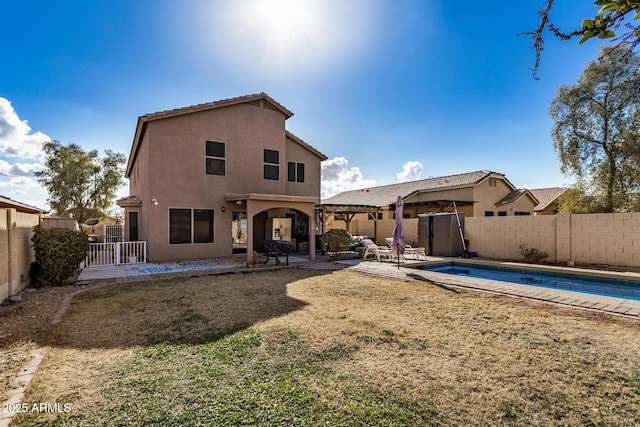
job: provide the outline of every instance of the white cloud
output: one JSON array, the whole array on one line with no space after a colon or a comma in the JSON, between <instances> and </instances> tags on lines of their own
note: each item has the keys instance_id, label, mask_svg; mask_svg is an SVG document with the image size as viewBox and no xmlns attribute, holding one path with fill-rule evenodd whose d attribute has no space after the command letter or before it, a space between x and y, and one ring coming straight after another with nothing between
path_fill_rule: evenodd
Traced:
<instances>
[{"instance_id":1,"label":"white cloud","mask_svg":"<svg viewBox=\"0 0 640 427\"><path fill-rule=\"evenodd\" d=\"M413 181L421 179L421 175L424 168L420 162L416 161L408 161L403 167L403 171L397 174L396 175L398 183Z\"/></svg>"},{"instance_id":2,"label":"white cloud","mask_svg":"<svg viewBox=\"0 0 640 427\"><path fill-rule=\"evenodd\" d=\"M44 153L42 149L44 143L50 140L49 136L40 132L33 133L26 120L21 120L8 99L0 96L0 194L26 204L44 208L46 207L47 192L37 181L34 176L35 171L44 170Z\"/></svg>"},{"instance_id":3,"label":"white cloud","mask_svg":"<svg viewBox=\"0 0 640 427\"><path fill-rule=\"evenodd\" d=\"M16 158L33 160L39 162L43 162L43 156L42 145L51 139L45 134L40 132L32 133L30 128L26 120L21 120L9 101L5 98L0 97L0 156L8 158Z\"/></svg>"},{"instance_id":4,"label":"white cloud","mask_svg":"<svg viewBox=\"0 0 640 427\"><path fill-rule=\"evenodd\" d=\"M11 177L20 176L29 177L34 176L34 172L39 171L44 169L43 165L36 163L17 163L11 164L1 159L0 160L0 176L6 176Z\"/></svg>"},{"instance_id":5,"label":"white cloud","mask_svg":"<svg viewBox=\"0 0 640 427\"><path fill-rule=\"evenodd\" d=\"M336 157L322 162L321 167L322 182L321 183L321 198L324 199L344 191L368 187L375 186L377 182L373 179L364 179L362 173L358 167L354 167L348 168L348 160L343 157Z\"/></svg>"}]
</instances>

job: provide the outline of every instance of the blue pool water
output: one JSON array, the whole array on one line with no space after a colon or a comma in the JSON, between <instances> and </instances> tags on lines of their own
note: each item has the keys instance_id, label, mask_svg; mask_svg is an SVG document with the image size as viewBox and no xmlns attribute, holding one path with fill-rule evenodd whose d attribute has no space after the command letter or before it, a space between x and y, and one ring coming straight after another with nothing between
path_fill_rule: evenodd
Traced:
<instances>
[{"instance_id":1,"label":"blue pool water","mask_svg":"<svg viewBox=\"0 0 640 427\"><path fill-rule=\"evenodd\" d=\"M490 267L460 264L447 264L435 266L425 266L420 268L424 270L462 276L481 278L528 285L573 291L640 300L640 282L608 279L584 276L550 273L517 269Z\"/></svg>"}]
</instances>

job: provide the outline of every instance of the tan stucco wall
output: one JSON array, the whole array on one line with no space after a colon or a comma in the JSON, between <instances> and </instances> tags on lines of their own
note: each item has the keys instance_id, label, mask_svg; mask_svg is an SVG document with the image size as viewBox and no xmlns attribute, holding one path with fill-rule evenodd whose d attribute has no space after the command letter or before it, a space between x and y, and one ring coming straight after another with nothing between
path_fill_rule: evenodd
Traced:
<instances>
[{"instance_id":1,"label":"tan stucco wall","mask_svg":"<svg viewBox=\"0 0 640 427\"><path fill-rule=\"evenodd\" d=\"M297 196L319 196L321 189L321 169L319 166L319 161L317 156L299 144L288 138L286 140L286 159L282 160L280 165L281 179L286 185L285 190L285 194ZM305 163L305 180L303 183L297 182L288 182L288 162Z\"/></svg>"},{"instance_id":2,"label":"tan stucco wall","mask_svg":"<svg viewBox=\"0 0 640 427\"><path fill-rule=\"evenodd\" d=\"M0 209L0 302L6 298L17 293L28 286L30 281L29 272L31 263L35 261L35 255L30 241L33 234L33 228L39 224L41 215L17 212L13 209Z\"/></svg>"},{"instance_id":3,"label":"tan stucco wall","mask_svg":"<svg viewBox=\"0 0 640 427\"><path fill-rule=\"evenodd\" d=\"M557 202L553 202L543 210L542 210L535 212L535 215L555 215L558 208L558 204Z\"/></svg>"},{"instance_id":4,"label":"tan stucco wall","mask_svg":"<svg viewBox=\"0 0 640 427\"><path fill-rule=\"evenodd\" d=\"M246 204L240 205L225 200L225 193L257 193L320 197L320 158L285 137L285 116L280 111L243 104L217 109L182 115L148 122L130 177L130 193L141 196L142 206L125 210L132 210L139 210L139 238L148 242L148 256L151 261L186 259L202 259L232 255L231 231L233 211L246 211ZM169 245L169 212L170 208L209 209L214 210L214 243ZM225 176L207 175L205 169L205 140L225 143ZM279 181L265 180L263 176L263 149L279 150ZM305 162L305 183L288 183L287 178L287 161ZM151 204L151 198L157 199L158 205Z\"/></svg>"},{"instance_id":5,"label":"tan stucco wall","mask_svg":"<svg viewBox=\"0 0 640 427\"><path fill-rule=\"evenodd\" d=\"M533 215L535 204L531 198L525 195L513 203L499 206L494 206L502 199L513 191L511 187L502 179L496 178L489 178L480 183L473 188L474 192L473 196L473 200L478 202L474 204L472 215L467 215L467 217L480 217L485 216L485 212L489 211L493 212L496 217L500 211L506 212L507 216L511 216L515 215L515 211L529 212ZM496 186L491 186L489 182L495 182Z\"/></svg>"}]
</instances>

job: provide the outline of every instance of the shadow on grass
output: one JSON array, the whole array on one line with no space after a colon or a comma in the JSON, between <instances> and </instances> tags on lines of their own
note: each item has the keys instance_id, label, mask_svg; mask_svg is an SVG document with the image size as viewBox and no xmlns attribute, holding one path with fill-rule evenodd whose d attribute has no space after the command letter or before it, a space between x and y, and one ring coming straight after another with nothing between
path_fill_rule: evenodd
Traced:
<instances>
[{"instance_id":1,"label":"shadow on grass","mask_svg":"<svg viewBox=\"0 0 640 427\"><path fill-rule=\"evenodd\" d=\"M179 344L199 344L214 341L259 322L291 313L304 307L307 303L287 296L287 285L326 272L301 270L286 270L270 272L218 275L162 280L115 286L93 290L75 297L68 311L60 323L52 328L42 344L53 346L87 349L94 348L117 348L148 345L160 343Z\"/></svg>"}]
</instances>

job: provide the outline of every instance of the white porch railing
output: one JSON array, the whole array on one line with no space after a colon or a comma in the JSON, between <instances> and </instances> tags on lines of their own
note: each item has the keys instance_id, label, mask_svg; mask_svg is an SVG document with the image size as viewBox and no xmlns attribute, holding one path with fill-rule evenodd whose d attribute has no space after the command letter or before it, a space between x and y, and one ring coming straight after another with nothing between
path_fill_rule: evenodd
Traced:
<instances>
[{"instance_id":1,"label":"white porch railing","mask_svg":"<svg viewBox=\"0 0 640 427\"><path fill-rule=\"evenodd\" d=\"M137 241L135 242L94 243L90 244L89 252L86 258L85 267L91 267L127 264L146 263L146 241Z\"/></svg>"}]
</instances>

